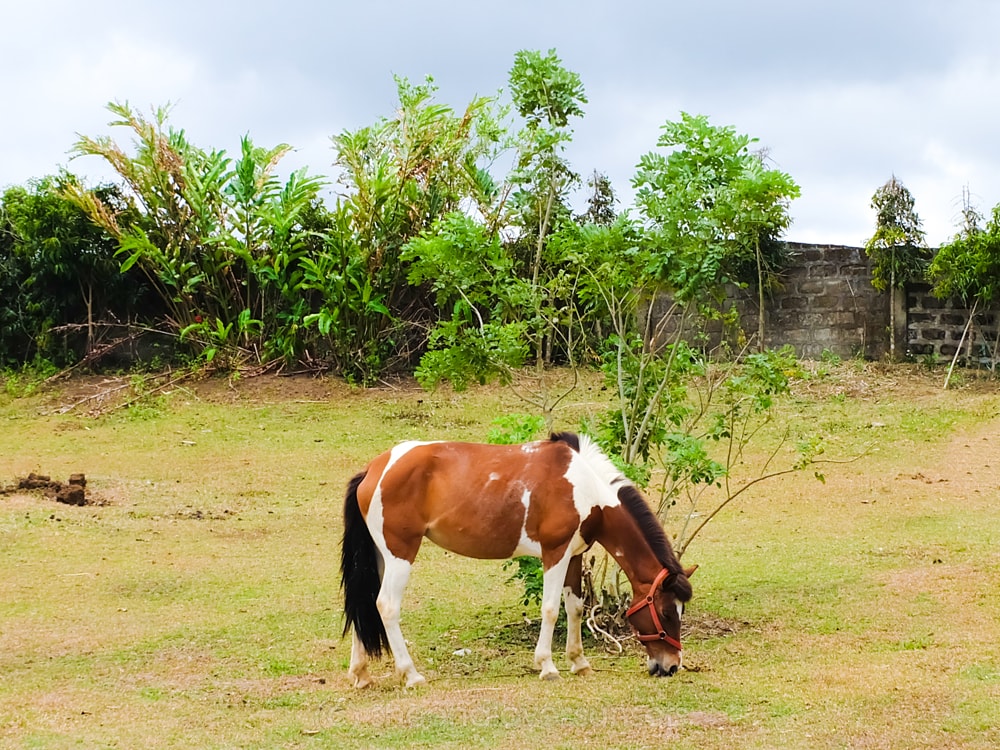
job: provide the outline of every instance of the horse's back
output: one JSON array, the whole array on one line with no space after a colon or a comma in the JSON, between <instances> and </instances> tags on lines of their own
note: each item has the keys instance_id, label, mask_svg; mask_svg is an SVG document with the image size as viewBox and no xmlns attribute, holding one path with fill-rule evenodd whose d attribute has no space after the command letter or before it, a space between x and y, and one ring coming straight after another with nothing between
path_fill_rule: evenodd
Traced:
<instances>
[{"instance_id":1,"label":"horse's back","mask_svg":"<svg viewBox=\"0 0 1000 750\"><path fill-rule=\"evenodd\" d=\"M403 443L373 460L357 492L362 511L379 523L387 545L394 555L412 561L424 535L440 546L464 556L499 559L509 557L517 551L566 541L579 527L580 517L573 503L573 488L566 476L574 451L562 441L543 441L521 445L491 445L455 442Z\"/></svg>"}]
</instances>

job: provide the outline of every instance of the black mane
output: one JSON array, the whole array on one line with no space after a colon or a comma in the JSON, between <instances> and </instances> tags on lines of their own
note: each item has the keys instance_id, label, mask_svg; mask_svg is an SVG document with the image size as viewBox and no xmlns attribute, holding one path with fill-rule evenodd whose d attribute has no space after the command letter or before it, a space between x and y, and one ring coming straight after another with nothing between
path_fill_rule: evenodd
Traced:
<instances>
[{"instance_id":1,"label":"black mane","mask_svg":"<svg viewBox=\"0 0 1000 750\"><path fill-rule=\"evenodd\" d=\"M668 587L680 601L688 601L693 593L683 569L659 520L651 510L637 488L629 482L619 486L618 497L624 508L633 518L659 561L671 574Z\"/></svg>"},{"instance_id":2,"label":"black mane","mask_svg":"<svg viewBox=\"0 0 1000 750\"><path fill-rule=\"evenodd\" d=\"M550 436L550 442L561 442L566 444L572 448L575 452L579 453L581 448L579 438L577 434L570 432L560 432L558 433L552 433Z\"/></svg>"}]
</instances>

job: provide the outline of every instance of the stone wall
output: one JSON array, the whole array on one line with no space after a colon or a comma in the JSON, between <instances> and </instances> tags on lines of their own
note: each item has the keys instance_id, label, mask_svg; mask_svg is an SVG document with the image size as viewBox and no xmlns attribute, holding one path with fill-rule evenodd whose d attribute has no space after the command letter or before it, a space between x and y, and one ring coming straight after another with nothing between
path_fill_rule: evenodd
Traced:
<instances>
[{"instance_id":1,"label":"stone wall","mask_svg":"<svg viewBox=\"0 0 1000 750\"><path fill-rule=\"evenodd\" d=\"M836 245L812 245L788 242L791 260L781 277L781 288L771 295L765 319L765 345L771 348L791 343L800 357L815 359L828 352L844 357L862 356L868 358L879 358L888 351L888 329L890 321L890 297L872 288L870 262L862 249ZM744 293L741 305L744 330L756 332L758 303Z\"/></svg>"},{"instance_id":2,"label":"stone wall","mask_svg":"<svg viewBox=\"0 0 1000 750\"><path fill-rule=\"evenodd\" d=\"M960 361L967 365L989 365L1000 334L1000 309L977 310L967 331L971 311L957 300L942 300L933 296L927 284L911 284L906 289L907 314L906 345L907 355L915 357L934 357L951 360L961 344Z\"/></svg>"},{"instance_id":3,"label":"stone wall","mask_svg":"<svg viewBox=\"0 0 1000 750\"><path fill-rule=\"evenodd\" d=\"M890 318L890 297L872 288L870 264L862 249L847 246L788 243L791 261L781 274L780 287L766 298L764 344L771 349L791 344L800 358L815 359L827 352L846 358L858 356L879 358L888 351L888 329ZM732 286L728 295L739 311L741 326L748 336L757 333L759 305L755 289L740 290ZM653 310L654 320L670 316L670 298L657 299ZM710 326L707 333L710 347L718 344L721 337L719 326ZM660 341L668 340L677 327L671 321L664 326Z\"/></svg>"},{"instance_id":4,"label":"stone wall","mask_svg":"<svg viewBox=\"0 0 1000 750\"><path fill-rule=\"evenodd\" d=\"M791 258L788 266L781 274L780 287L766 298L764 345L774 348L791 344L800 358L815 359L827 352L843 358L858 357L880 359L894 352L897 357L930 355L951 359L961 338L970 312L959 304L934 298L926 285L912 285L903 292L878 292L871 284L871 264L863 249L849 246L788 243ZM1000 322L1000 310L978 311L971 331L975 336L972 359L980 361L994 348ZM742 329L750 336L758 330L758 303L755 290L733 288L728 295L739 311ZM670 299L657 299L653 309L654 319L670 319ZM717 326L708 330L709 345L717 344L722 334ZM668 323L659 339L666 340L674 327ZM893 334L896 347L890 348ZM894 333L889 333L894 321Z\"/></svg>"}]
</instances>

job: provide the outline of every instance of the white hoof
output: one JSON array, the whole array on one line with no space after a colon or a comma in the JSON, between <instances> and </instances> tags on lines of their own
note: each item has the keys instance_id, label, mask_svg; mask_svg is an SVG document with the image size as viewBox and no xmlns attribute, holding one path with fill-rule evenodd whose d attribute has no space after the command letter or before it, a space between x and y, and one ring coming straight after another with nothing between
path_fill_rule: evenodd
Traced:
<instances>
[{"instance_id":1,"label":"white hoof","mask_svg":"<svg viewBox=\"0 0 1000 750\"><path fill-rule=\"evenodd\" d=\"M406 678L405 688L411 688L425 685L427 681L421 674L415 672Z\"/></svg>"},{"instance_id":2,"label":"white hoof","mask_svg":"<svg viewBox=\"0 0 1000 750\"><path fill-rule=\"evenodd\" d=\"M354 687L357 689L363 689L369 687L374 682L370 675L365 671L364 673L351 675Z\"/></svg>"}]
</instances>

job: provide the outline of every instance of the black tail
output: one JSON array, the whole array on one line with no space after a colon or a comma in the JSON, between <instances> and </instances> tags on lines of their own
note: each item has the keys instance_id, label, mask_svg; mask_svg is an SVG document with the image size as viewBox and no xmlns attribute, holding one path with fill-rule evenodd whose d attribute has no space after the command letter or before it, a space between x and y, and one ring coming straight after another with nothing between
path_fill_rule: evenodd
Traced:
<instances>
[{"instance_id":1,"label":"black tail","mask_svg":"<svg viewBox=\"0 0 1000 750\"><path fill-rule=\"evenodd\" d=\"M381 584L381 575L379 570L380 556L360 510L357 497L357 488L366 475L362 472L351 479L348 485L344 507L344 526L341 567L345 617L344 636L353 627L369 656L376 658L381 656L384 648L389 651L388 638L376 602Z\"/></svg>"}]
</instances>

